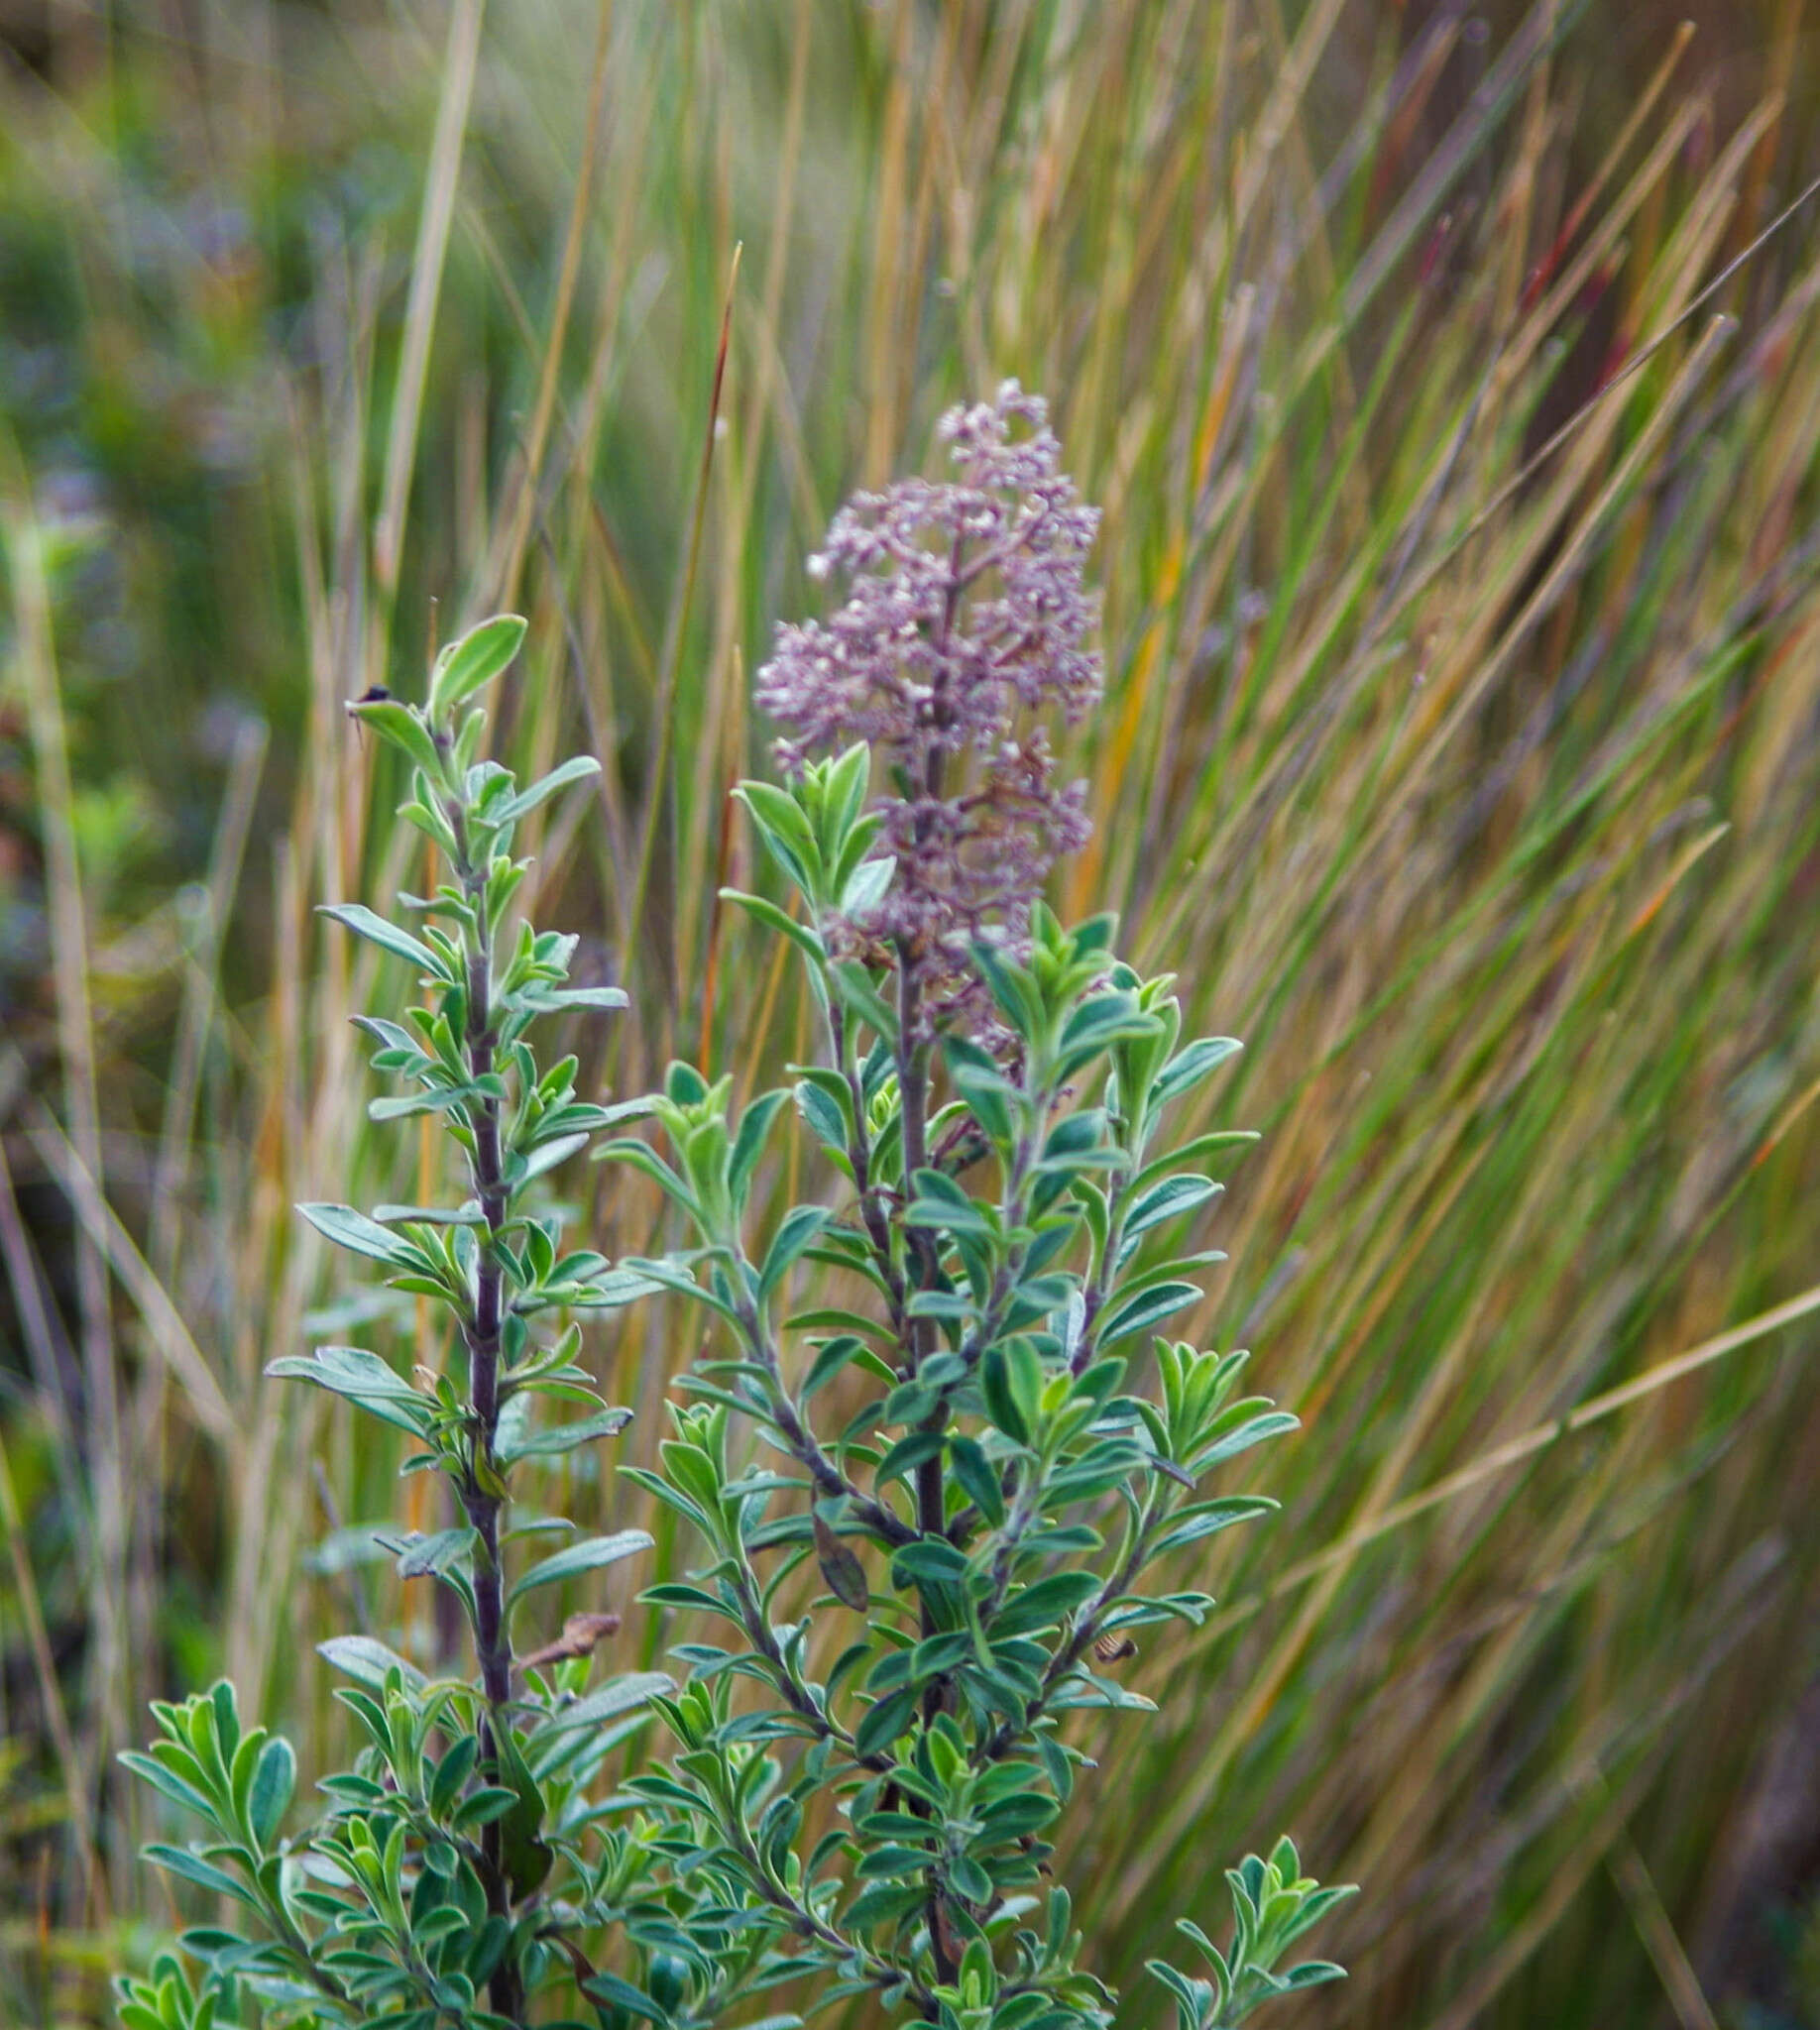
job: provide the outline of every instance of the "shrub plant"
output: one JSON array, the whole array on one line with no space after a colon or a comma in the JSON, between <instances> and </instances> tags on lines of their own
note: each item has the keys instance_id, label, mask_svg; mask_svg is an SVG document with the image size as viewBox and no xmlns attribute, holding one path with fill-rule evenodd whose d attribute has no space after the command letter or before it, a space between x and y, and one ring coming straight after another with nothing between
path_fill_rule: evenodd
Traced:
<instances>
[{"instance_id":1,"label":"shrub plant","mask_svg":"<svg viewBox=\"0 0 1820 2030\"><path fill-rule=\"evenodd\" d=\"M1201 1621L1208 1596L1167 1588L1185 1550L1273 1507L1217 1488L1220 1467L1296 1421L1238 1387L1245 1359L1158 1336L1217 1255L1176 1252L1186 1221L1221 1188L1196 1166L1246 1135L1223 1130L1171 1146L1168 1111L1239 1047L1227 1038L1184 1039L1170 975L1143 977L1117 958L1108 917L1065 928L1039 899L1046 874L1085 834L1083 787L1060 782L1048 735L1099 695L1083 567L1096 522L1062 473L1041 404L1014 387L944 419L954 476L854 499L810 569L846 586L830 620L782 629L757 695L780 729L784 783L746 782L739 793L787 896L728 895L797 951L822 1021L818 1057L752 1100L679 1063L650 1096L606 1106L578 1097L575 1057L545 1066L530 1039L544 1017L624 1006L617 990L570 984L574 940L514 919L514 827L597 763L575 758L526 788L483 754L482 693L513 660L523 621L491 619L438 656L423 705L374 695L349 708L411 771L400 818L428 839L448 878L391 918L345 903L326 912L411 968L423 992L398 1014L357 1016L394 1090L370 1105L378 1121L433 1115L458 1148L466 1194L450 1205L303 1206L318 1231L445 1311L465 1380L340 1346L273 1363L408 1434L405 1468L446 1478L458 1521L394 1539L400 1572L450 1589L472 1635L473 1673L431 1676L366 1635L323 1642L362 1744L352 1766L322 1778L316 1817L290 1832L296 1759L284 1738L242 1721L231 1684L155 1711L160 1737L131 1766L207 1829L199 1844L152 1846L150 1859L237 1911L238 1927L201 1926L117 1992L129 2030L215 2030L246 2021L431 2026L785 2024L766 1994L823 2007L853 1999L946 2030L1067 2030L1113 2019L1052 1865L1057 1821L1087 1763L1067 1723L1077 1709L1147 1709L1121 1674L1146 1624ZM512 1504L516 1468L615 1437L625 1424L584 1366L581 1315L657 1297L706 1310L708 1348L681 1377L654 1468L621 1472L688 1523L699 1557L639 1603L680 1623L677 1671L589 1678L608 1615L575 1613L539 1644L534 1618L555 1589L651 1548L642 1530L588 1536ZM1337 1976L1329 1963L1284 1964L1291 1945L1346 1890L1317 1887L1287 1839L1228 1874L1235 1922L1223 1948L1185 1919L1201 1971L1153 1964L1187 2030L1232 2025L1263 2000ZM663 1256L621 1260L569 1247L541 1181L597 1138L596 1155L655 1182L684 1240ZM760 1223L753 1185L793 1116L820 1154L829 1187Z\"/></svg>"}]
</instances>

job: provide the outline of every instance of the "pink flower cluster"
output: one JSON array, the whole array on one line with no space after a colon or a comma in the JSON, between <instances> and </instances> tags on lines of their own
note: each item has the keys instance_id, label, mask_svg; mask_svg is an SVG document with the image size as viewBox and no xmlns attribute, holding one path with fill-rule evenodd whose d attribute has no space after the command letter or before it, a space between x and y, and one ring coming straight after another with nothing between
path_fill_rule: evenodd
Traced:
<instances>
[{"instance_id":1,"label":"pink flower cluster","mask_svg":"<svg viewBox=\"0 0 1820 2030\"><path fill-rule=\"evenodd\" d=\"M1055 860L1085 841L1084 783L1058 784L1049 728L1077 724L1101 695L1101 662L1086 645L1096 609L1083 584L1083 560L1096 532L1098 510L1080 504L1041 399L1006 382L994 401L952 409L939 424L956 472L950 481L901 480L880 495L859 494L838 513L810 574L847 583L847 602L828 620L780 625L773 657L757 674L756 700L783 730L777 750L784 765L863 739L884 767L883 838L896 862L891 888L851 930L860 942L887 940L916 978L926 1016L983 1026L984 998L968 954L975 939L1021 946L1032 907Z\"/></svg>"}]
</instances>

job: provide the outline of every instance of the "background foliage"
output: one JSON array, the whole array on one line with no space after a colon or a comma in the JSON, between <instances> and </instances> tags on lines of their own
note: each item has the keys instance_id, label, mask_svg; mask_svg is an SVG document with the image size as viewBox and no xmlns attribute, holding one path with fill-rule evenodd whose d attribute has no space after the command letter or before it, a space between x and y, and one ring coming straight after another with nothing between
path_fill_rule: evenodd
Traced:
<instances>
[{"instance_id":1,"label":"background foliage","mask_svg":"<svg viewBox=\"0 0 1820 2030\"><path fill-rule=\"evenodd\" d=\"M1266 0L627 6L131 1L0 13L0 1962L25 2021L99 2021L103 1970L171 1915L131 1851L163 1828L113 1766L146 1702L228 1672L318 1760L334 1721L310 1642L352 1619L426 1660L450 1637L362 1527L394 1507L392 1447L260 1375L358 1297L289 1207L327 1194L413 1199L416 1180L366 1127L352 1009L371 982L309 905L385 885L365 829L374 763L339 709L374 681L413 682L432 638L505 604L533 623L506 741L525 770L582 741L606 761L598 799L537 836L536 909L589 930L579 975L633 994L588 1077L628 1093L678 1051L760 1090L752 1015L797 993L711 896L748 871L725 794L757 747L745 680L775 614L809 606L801 561L848 488L923 462L939 409L1013 373L1051 395L1072 471L1108 512L1097 555L1111 705L1085 749L1099 828L1068 905L1117 904L1133 961L1185 972L1188 1024L1248 1039L1203 1115L1266 1129L1205 1234L1232 1257L1196 1335L1255 1348L1253 1372L1307 1426L1268 1466L1285 1517L1217 1560L1213 1638L1148 1643L1129 1680L1165 1704L1147 1732L1109 1735L1072 1874L1122 1977L1213 1867L1289 1825L1312 1868L1369 1886L1322 1940L1354 1977L1304 2005L1309 2023L1820 2021L1809 1828L1820 1403L1814 1375L1820 634L1813 514L1820 398L1815 207L1726 272L1816 171L1815 50L1803 0L1710 6L1689 40L1656 8ZM686 1317L658 1307L590 1336L590 1361L647 1449ZM589 1526L664 1526L633 1486L576 1468L550 1499ZM603 1180L593 1229L617 1255L661 1237L656 1199ZM363 1323L401 1354L428 1328L409 1308Z\"/></svg>"}]
</instances>

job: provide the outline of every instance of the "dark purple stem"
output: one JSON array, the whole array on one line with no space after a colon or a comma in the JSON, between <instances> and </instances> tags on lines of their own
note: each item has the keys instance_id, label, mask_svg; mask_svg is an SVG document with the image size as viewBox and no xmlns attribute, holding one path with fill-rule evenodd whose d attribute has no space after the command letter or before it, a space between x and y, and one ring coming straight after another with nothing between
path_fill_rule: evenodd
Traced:
<instances>
[{"instance_id":1,"label":"dark purple stem","mask_svg":"<svg viewBox=\"0 0 1820 2030\"><path fill-rule=\"evenodd\" d=\"M470 1450L459 1493L477 1541L473 1570L475 1641L488 1713L479 1728L481 1765L490 1780L499 1781L498 1732L507 1726L512 1666L501 1550L501 1518L505 1503L493 1454L499 1416L505 1276L498 1249L510 1206L504 1172L499 1101L481 1096L468 1104L474 1140L471 1164L473 1186L485 1218L472 1310L463 1330L469 1359ZM477 1082L493 1073L497 1039L491 1002L491 933L485 896L486 870L468 862L465 824L452 812L463 856L458 873L475 917L467 967L467 1019L464 1043L470 1077ZM483 1872L490 1912L511 1920L511 1886L504 1867L501 1826L494 1820L482 1832ZM508 1953L489 1978L490 2008L515 2023L521 2019L523 1995L516 1968Z\"/></svg>"}]
</instances>

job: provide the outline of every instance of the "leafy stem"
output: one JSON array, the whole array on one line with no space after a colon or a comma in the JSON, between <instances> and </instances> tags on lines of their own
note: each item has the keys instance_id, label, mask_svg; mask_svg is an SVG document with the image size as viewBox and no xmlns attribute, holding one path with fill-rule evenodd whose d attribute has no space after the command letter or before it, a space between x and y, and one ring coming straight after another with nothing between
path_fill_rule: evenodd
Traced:
<instances>
[{"instance_id":1,"label":"leafy stem","mask_svg":"<svg viewBox=\"0 0 1820 2030\"><path fill-rule=\"evenodd\" d=\"M905 1969L862 1947L818 1915L804 1900L774 1878L742 1825L723 1828L746 1866L750 1880L762 1899L787 1917L792 1929L801 1937L824 1945L844 1964L852 1965L875 1989L902 1991L933 2022L937 2009L936 1997Z\"/></svg>"},{"instance_id":2,"label":"leafy stem","mask_svg":"<svg viewBox=\"0 0 1820 2030\"><path fill-rule=\"evenodd\" d=\"M770 1413L789 1451L808 1472L820 1497L846 1502L853 1516L885 1546L898 1546L915 1540L919 1532L903 1522L888 1506L865 1493L835 1464L796 1407L784 1382L781 1359L774 1337L749 1295L740 1294L734 1310L748 1352L765 1374Z\"/></svg>"},{"instance_id":3,"label":"leafy stem","mask_svg":"<svg viewBox=\"0 0 1820 2030\"><path fill-rule=\"evenodd\" d=\"M916 955L908 937L897 940L897 1061L904 1175L908 1191L927 1163L927 1129L929 1045L919 1034L922 1015ZM940 1448L934 1450L916 1466L917 1528L925 1539L944 1535L946 1495ZM928 1867L927 1928L938 1983L951 1984L959 1971L944 1910L944 1890L938 1866ZM935 1239L926 1227L912 1225L908 1231L909 1251L916 1267L915 1288L919 1294L936 1290L940 1272ZM909 1339L901 1369L908 1379L920 1379L936 1343L932 1320L912 1313L907 1319ZM947 1703L949 1687L939 1674L927 1685L922 1702L925 1725L932 1724ZM949 1414L946 1397L940 1393L918 1428L934 1436L945 1430ZM937 1633L926 1593L919 1606L921 1635L926 1641ZM940 751L930 761L930 793L940 790ZM955 602L952 595L944 614L944 630L952 622ZM917 1801L912 1810L923 1816L928 1808Z\"/></svg>"},{"instance_id":4,"label":"leafy stem","mask_svg":"<svg viewBox=\"0 0 1820 2030\"><path fill-rule=\"evenodd\" d=\"M476 1538L472 1580L476 1646L488 1716L480 1723L481 1764L490 1781L500 1780L499 1740L511 1698L512 1663L501 1541L501 1517L506 1503L495 1454L500 1411L500 1373L506 1276L500 1253L510 1208L501 1142L501 1102L484 1088L494 1071L497 1037L494 1025L492 956L494 930L487 893L488 872L470 857L465 815L456 803L449 813L461 853L456 870L471 917L464 927L467 1019L464 1040L469 1077L477 1095L471 1106L473 1189L487 1224L478 1248L472 1312L462 1325L469 1361L469 1393L472 1420L460 1498ZM482 1833L483 1868L490 1909L501 1918L511 1915L511 1889L505 1872L501 1824L489 1820ZM506 1956L488 1980L494 2010L515 2022L523 2010L522 1990L514 1963Z\"/></svg>"},{"instance_id":5,"label":"leafy stem","mask_svg":"<svg viewBox=\"0 0 1820 2030\"><path fill-rule=\"evenodd\" d=\"M847 1147L848 1162L853 1173L861 1219L872 1249L876 1270L887 1298L891 1328L900 1339L904 1335L906 1294L880 1189L872 1176L872 1153L862 1081L849 1046L849 1029L845 1012L837 1001L829 1009L831 1056L848 1089L851 1118Z\"/></svg>"}]
</instances>

